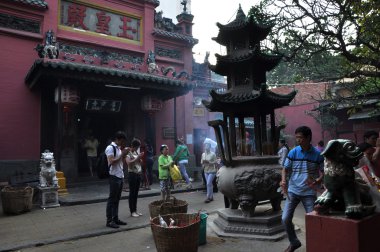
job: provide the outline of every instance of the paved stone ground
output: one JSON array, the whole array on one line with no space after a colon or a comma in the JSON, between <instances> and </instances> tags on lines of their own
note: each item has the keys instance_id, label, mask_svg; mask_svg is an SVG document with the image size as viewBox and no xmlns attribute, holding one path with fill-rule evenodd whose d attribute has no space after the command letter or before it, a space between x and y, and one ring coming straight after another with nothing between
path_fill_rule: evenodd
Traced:
<instances>
[{"instance_id":1,"label":"paved stone ground","mask_svg":"<svg viewBox=\"0 0 380 252\"><path fill-rule=\"evenodd\" d=\"M119 229L110 229L105 226L105 200L109 191L106 183L97 183L79 187L69 188L69 195L59 198L64 204L57 208L42 209L37 206L29 212L19 215L11 216L0 214L0 251L104 251L108 250L119 251L156 251L149 223L149 203L159 199L158 185L153 185L151 190L141 191L138 201L138 210L144 214L142 217L136 218L130 217L127 198L128 192L123 192L123 199L120 204L120 218L129 224ZM288 245L287 239L276 242L261 241L231 238L220 238L207 226L207 244L199 247L199 251L283 251ZM195 184L195 189L188 191L177 187L175 197L189 202L188 213L192 213L202 210L209 212L208 225L216 216L215 211L224 207L223 196L220 192L214 195L215 200L208 204L204 204L205 194L200 183ZM300 227L299 238L305 245L304 212L301 205L297 210L294 220L295 224ZM306 245L296 251L306 251Z\"/></svg>"}]
</instances>

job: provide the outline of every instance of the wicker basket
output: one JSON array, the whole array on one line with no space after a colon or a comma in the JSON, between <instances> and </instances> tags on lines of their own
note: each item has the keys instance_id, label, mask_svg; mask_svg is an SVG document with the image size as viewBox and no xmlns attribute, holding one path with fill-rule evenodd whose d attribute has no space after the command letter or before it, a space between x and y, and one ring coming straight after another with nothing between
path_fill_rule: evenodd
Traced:
<instances>
[{"instance_id":1,"label":"wicker basket","mask_svg":"<svg viewBox=\"0 0 380 252\"><path fill-rule=\"evenodd\" d=\"M160 226L159 221L159 217L156 217L151 220L151 228L153 235L154 241L158 252L196 252L198 249L199 234L200 224L200 219L199 214L184 214L171 214L162 216L166 223L170 223L170 218L174 219L175 225L180 227L172 228L165 228Z\"/></svg>"},{"instance_id":2,"label":"wicker basket","mask_svg":"<svg viewBox=\"0 0 380 252\"><path fill-rule=\"evenodd\" d=\"M149 204L149 209L151 218L157 217L158 215L162 215L178 213L187 213L188 204L187 202L183 200L179 200L172 196L170 200L166 201L162 200L154 201L153 202Z\"/></svg>"},{"instance_id":3,"label":"wicker basket","mask_svg":"<svg viewBox=\"0 0 380 252\"><path fill-rule=\"evenodd\" d=\"M33 194L33 188L28 186L26 187L17 187L5 186L1 191L1 195L3 211L6 214L20 214L31 210L32 208Z\"/></svg>"}]
</instances>

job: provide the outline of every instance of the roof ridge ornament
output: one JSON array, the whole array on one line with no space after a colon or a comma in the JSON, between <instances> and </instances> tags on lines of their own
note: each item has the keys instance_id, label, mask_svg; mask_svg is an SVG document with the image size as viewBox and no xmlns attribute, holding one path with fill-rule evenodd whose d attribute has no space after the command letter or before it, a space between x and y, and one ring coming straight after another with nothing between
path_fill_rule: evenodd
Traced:
<instances>
[{"instance_id":1,"label":"roof ridge ornament","mask_svg":"<svg viewBox=\"0 0 380 252\"><path fill-rule=\"evenodd\" d=\"M236 15L236 19L234 20L245 20L246 18L246 16L244 12L241 7L241 5L239 2L239 7Z\"/></svg>"}]
</instances>

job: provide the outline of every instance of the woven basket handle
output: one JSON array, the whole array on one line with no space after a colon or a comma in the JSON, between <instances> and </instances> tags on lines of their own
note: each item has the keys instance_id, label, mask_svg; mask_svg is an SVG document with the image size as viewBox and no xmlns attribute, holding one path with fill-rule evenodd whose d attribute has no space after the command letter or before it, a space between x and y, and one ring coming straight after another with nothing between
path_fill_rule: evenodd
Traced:
<instances>
[{"instance_id":1,"label":"woven basket handle","mask_svg":"<svg viewBox=\"0 0 380 252\"><path fill-rule=\"evenodd\" d=\"M172 205L170 206L174 205L170 202L163 202L160 207L160 213L161 211L163 206L166 205Z\"/></svg>"},{"instance_id":2,"label":"woven basket handle","mask_svg":"<svg viewBox=\"0 0 380 252\"><path fill-rule=\"evenodd\" d=\"M172 198L173 198L173 204L176 205L177 201L177 200L174 196L170 196L169 199Z\"/></svg>"}]
</instances>

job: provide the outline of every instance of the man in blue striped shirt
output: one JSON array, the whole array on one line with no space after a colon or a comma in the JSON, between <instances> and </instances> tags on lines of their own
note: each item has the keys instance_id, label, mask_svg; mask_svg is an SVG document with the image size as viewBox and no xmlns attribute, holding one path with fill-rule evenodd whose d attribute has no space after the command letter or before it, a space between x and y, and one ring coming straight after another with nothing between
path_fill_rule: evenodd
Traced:
<instances>
[{"instance_id":1,"label":"man in blue striped shirt","mask_svg":"<svg viewBox=\"0 0 380 252\"><path fill-rule=\"evenodd\" d=\"M292 221L295 209L301 201L305 209L306 213L313 211L314 203L316 199L317 187L321 182L323 177L323 156L321 156L319 151L311 145L312 133L311 129L306 126L300 126L295 131L295 135L297 146L289 152L284 164L282 171L282 179L280 184L284 192L287 196L282 216L282 221L285 227L290 243L289 247L284 252L291 252L301 247L301 243L297 238Z\"/></svg>"}]
</instances>

